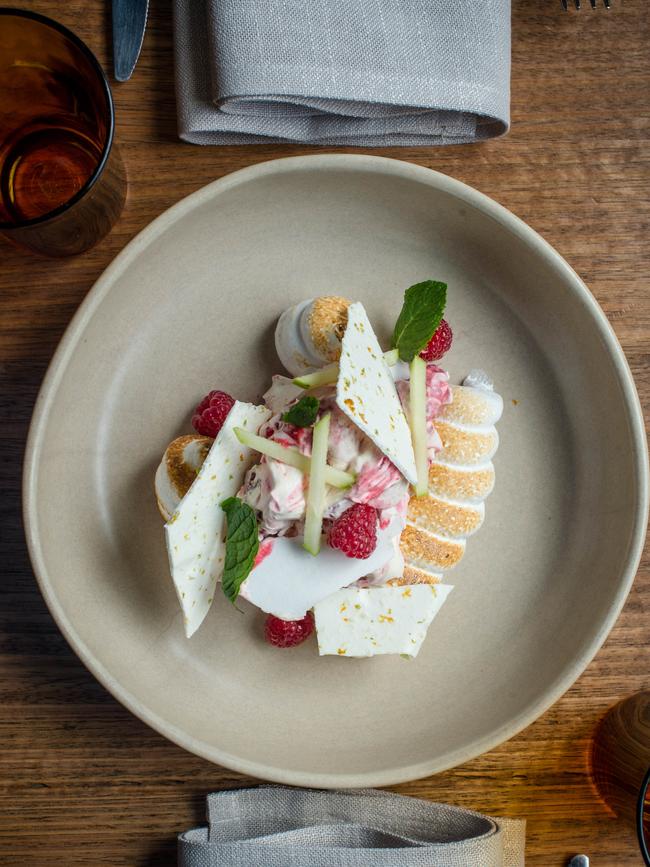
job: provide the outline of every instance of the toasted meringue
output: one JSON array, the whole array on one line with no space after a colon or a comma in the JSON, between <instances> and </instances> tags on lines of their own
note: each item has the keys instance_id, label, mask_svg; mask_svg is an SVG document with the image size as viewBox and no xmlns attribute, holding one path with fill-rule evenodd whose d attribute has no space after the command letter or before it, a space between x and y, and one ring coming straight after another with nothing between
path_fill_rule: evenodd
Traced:
<instances>
[{"instance_id":1,"label":"toasted meringue","mask_svg":"<svg viewBox=\"0 0 650 867\"><path fill-rule=\"evenodd\" d=\"M401 537L400 544L405 561L404 576L393 583L436 583L446 571L458 564L465 551L466 539L480 528L485 515L484 500L493 489L495 474L491 459L497 450L499 441L495 426L503 410L503 399L494 392L490 381L482 371L473 371L462 386L452 386L453 401L443 407L435 425L443 445L429 469L429 491L425 496L410 498L407 514L407 525Z\"/></svg>"},{"instance_id":2,"label":"toasted meringue","mask_svg":"<svg viewBox=\"0 0 650 867\"><path fill-rule=\"evenodd\" d=\"M275 333L275 344L278 355L285 368L294 376L298 376L314 369L338 360L341 352L341 344L347 323L347 312L351 301L339 296L323 296L305 301L286 310L279 319Z\"/></svg>"},{"instance_id":3,"label":"toasted meringue","mask_svg":"<svg viewBox=\"0 0 650 867\"><path fill-rule=\"evenodd\" d=\"M155 475L155 492L159 511L165 521L169 521L181 500L188 491L207 455L213 441L211 438L195 434L181 436L174 440L167 448Z\"/></svg>"}]
</instances>

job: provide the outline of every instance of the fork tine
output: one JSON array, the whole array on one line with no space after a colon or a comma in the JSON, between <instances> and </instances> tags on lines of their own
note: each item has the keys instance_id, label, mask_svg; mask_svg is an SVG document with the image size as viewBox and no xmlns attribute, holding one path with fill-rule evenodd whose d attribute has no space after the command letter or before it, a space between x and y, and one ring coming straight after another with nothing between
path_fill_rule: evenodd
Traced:
<instances>
[{"instance_id":1,"label":"fork tine","mask_svg":"<svg viewBox=\"0 0 650 867\"><path fill-rule=\"evenodd\" d=\"M569 4L570 0L561 0L561 3L564 10L568 11ZM573 3L577 11L581 9L581 0L573 0ZM608 10L611 9L611 0L603 0L604 7ZM592 9L597 9L597 0L590 0L590 4Z\"/></svg>"}]
</instances>

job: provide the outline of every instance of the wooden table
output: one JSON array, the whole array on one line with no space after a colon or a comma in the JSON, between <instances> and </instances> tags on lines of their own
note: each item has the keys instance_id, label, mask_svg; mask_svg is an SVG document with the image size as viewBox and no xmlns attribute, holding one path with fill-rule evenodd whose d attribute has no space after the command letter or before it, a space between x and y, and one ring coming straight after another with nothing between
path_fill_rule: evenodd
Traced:
<instances>
[{"instance_id":1,"label":"wooden table","mask_svg":"<svg viewBox=\"0 0 650 867\"><path fill-rule=\"evenodd\" d=\"M201 148L180 143L176 138L170 3L154 0L140 63L131 82L114 86L119 140L131 178L127 205L113 233L91 252L70 260L48 261L17 250L0 238L0 364L2 408L1 520L4 542L0 642L0 863L22 865L175 865L175 834L203 821L206 792L254 782L193 756L161 738L114 701L79 662L57 630L38 591L24 545L20 514L21 458L33 403L47 364L73 312L100 273L131 238L164 209L211 180L249 164L291 154L312 153L314 148L278 146ZM563 13L558 0L513 0L512 132L504 139L472 146L377 150L373 152L431 166L471 184L514 211L552 243L587 282L608 315L627 354L646 411L650 406L650 295L648 291L650 218L650 15L645 0L613 0L613 9ZM650 562L646 556L623 613L597 658L570 691L536 723L501 747L450 772L397 787L396 791L528 820L528 864L546 867L564 864L570 855L585 851L597 867L640 864L632 831L610 815L589 784L586 753L595 722L608 707L627 694L650 685ZM22 1L21 5L54 16L80 34L110 70L108 2Z\"/></svg>"}]
</instances>

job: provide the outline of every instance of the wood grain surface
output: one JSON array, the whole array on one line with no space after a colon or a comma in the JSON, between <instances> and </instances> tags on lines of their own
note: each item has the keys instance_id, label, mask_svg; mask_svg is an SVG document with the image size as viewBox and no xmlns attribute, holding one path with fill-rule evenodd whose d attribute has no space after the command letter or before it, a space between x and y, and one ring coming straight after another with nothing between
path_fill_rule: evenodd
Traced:
<instances>
[{"instance_id":1,"label":"wood grain surface","mask_svg":"<svg viewBox=\"0 0 650 867\"><path fill-rule=\"evenodd\" d=\"M180 143L175 136L171 14L169 0L153 0L143 52L132 81L114 87L120 146L129 172L129 200L116 228L91 252L68 260L45 260L13 248L0 237L0 362L2 422L0 526L3 542L0 617L0 863L22 865L175 865L175 834L203 821L206 792L255 782L191 756L157 735L113 700L77 660L53 622L38 591L23 540L20 512L21 460L32 407L49 360L71 316L100 273L131 238L164 209L211 180L251 163L317 149L281 146L202 148ZM550 241L587 282L609 317L626 352L646 411L650 408L650 250L650 11L645 0L613 0L612 10L562 12L559 0L513 0L512 132L500 141L445 148L396 148L371 151L439 169L479 189L512 210ZM580 851L589 855L595 867L641 864L631 828L610 815L589 782L587 759L591 734L605 709L626 695L650 685L650 561L645 557L624 611L602 650L573 688L535 724L499 748L450 772L396 787L396 791L528 820L527 864L554 867ZM15 2L57 18L82 36L110 71L109 3L92 0Z\"/></svg>"}]
</instances>

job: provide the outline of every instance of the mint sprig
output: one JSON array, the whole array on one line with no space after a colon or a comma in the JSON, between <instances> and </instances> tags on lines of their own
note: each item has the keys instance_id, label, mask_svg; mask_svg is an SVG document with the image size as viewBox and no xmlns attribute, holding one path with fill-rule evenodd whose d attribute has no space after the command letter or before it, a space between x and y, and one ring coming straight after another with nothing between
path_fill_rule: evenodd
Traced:
<instances>
[{"instance_id":1,"label":"mint sprig","mask_svg":"<svg viewBox=\"0 0 650 867\"><path fill-rule=\"evenodd\" d=\"M254 510L247 504L235 497L230 497L221 503L222 510L226 513L227 521L227 529L225 563L222 579L222 589L227 598L234 604L239 594L240 588L252 569L259 547L257 520Z\"/></svg>"},{"instance_id":2,"label":"mint sprig","mask_svg":"<svg viewBox=\"0 0 650 867\"><path fill-rule=\"evenodd\" d=\"M300 398L295 405L282 415L282 420L298 427L310 427L315 423L320 405L319 400L313 396L307 395Z\"/></svg>"},{"instance_id":3,"label":"mint sprig","mask_svg":"<svg viewBox=\"0 0 650 867\"><path fill-rule=\"evenodd\" d=\"M405 291L403 306L394 329L392 347L397 349L401 360L409 362L426 346L441 322L445 309L447 284L431 280L413 285Z\"/></svg>"}]
</instances>

